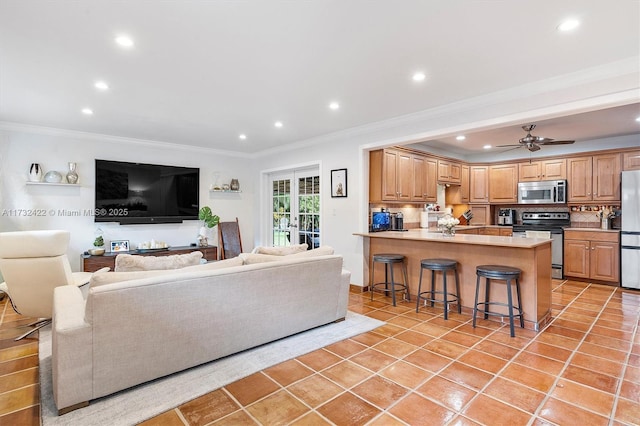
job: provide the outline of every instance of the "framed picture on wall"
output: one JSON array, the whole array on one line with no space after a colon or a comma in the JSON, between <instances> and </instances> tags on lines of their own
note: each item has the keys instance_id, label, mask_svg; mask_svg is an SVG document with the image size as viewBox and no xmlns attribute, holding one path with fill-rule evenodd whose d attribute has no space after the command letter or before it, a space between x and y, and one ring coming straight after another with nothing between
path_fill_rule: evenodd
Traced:
<instances>
[{"instance_id":1,"label":"framed picture on wall","mask_svg":"<svg viewBox=\"0 0 640 426\"><path fill-rule=\"evenodd\" d=\"M110 244L111 248L111 252L125 252L129 251L129 240L112 240Z\"/></svg>"},{"instance_id":2,"label":"framed picture on wall","mask_svg":"<svg viewBox=\"0 0 640 426\"><path fill-rule=\"evenodd\" d=\"M333 198L340 197L347 197L347 169L346 168L342 169L337 169L331 170L331 195Z\"/></svg>"}]
</instances>

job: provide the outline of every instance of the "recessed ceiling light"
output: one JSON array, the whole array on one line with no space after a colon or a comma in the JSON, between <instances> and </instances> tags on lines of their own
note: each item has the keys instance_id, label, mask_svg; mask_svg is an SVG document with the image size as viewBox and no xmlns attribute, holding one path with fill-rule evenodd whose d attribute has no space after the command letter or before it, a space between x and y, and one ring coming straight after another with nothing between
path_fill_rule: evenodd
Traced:
<instances>
[{"instance_id":1,"label":"recessed ceiling light","mask_svg":"<svg viewBox=\"0 0 640 426\"><path fill-rule=\"evenodd\" d=\"M332 102L329 104L329 108L332 110L337 110L341 107L340 106L338 102Z\"/></svg>"},{"instance_id":2,"label":"recessed ceiling light","mask_svg":"<svg viewBox=\"0 0 640 426\"><path fill-rule=\"evenodd\" d=\"M115 38L115 42L122 47L129 48L133 47L134 43L132 39L128 36L124 35L121 35Z\"/></svg>"},{"instance_id":3,"label":"recessed ceiling light","mask_svg":"<svg viewBox=\"0 0 640 426\"><path fill-rule=\"evenodd\" d=\"M426 76L423 72L417 72L413 74L412 79L417 82L419 82L425 80Z\"/></svg>"},{"instance_id":4,"label":"recessed ceiling light","mask_svg":"<svg viewBox=\"0 0 640 426\"><path fill-rule=\"evenodd\" d=\"M278 128L282 128L283 127L283 123L280 121L276 121L274 124L274 126Z\"/></svg>"},{"instance_id":5,"label":"recessed ceiling light","mask_svg":"<svg viewBox=\"0 0 640 426\"><path fill-rule=\"evenodd\" d=\"M109 89L109 87L107 83L103 81L97 81L96 83L95 81L94 87L100 90L105 91Z\"/></svg>"},{"instance_id":6,"label":"recessed ceiling light","mask_svg":"<svg viewBox=\"0 0 640 426\"><path fill-rule=\"evenodd\" d=\"M84 108L81 110L83 114L88 115L93 115L93 110L89 108Z\"/></svg>"},{"instance_id":7,"label":"recessed ceiling light","mask_svg":"<svg viewBox=\"0 0 640 426\"><path fill-rule=\"evenodd\" d=\"M466 137L464 135L460 135L456 137L457 142L458 141L462 141L466 139Z\"/></svg>"},{"instance_id":8,"label":"recessed ceiling light","mask_svg":"<svg viewBox=\"0 0 640 426\"><path fill-rule=\"evenodd\" d=\"M488 145L484 145L483 148L484 149L489 149L493 146L486 144Z\"/></svg>"},{"instance_id":9,"label":"recessed ceiling light","mask_svg":"<svg viewBox=\"0 0 640 426\"><path fill-rule=\"evenodd\" d=\"M556 28L560 31L565 32L567 32L573 30L579 26L580 24L578 20L574 19L568 19L564 21Z\"/></svg>"},{"instance_id":10,"label":"recessed ceiling light","mask_svg":"<svg viewBox=\"0 0 640 426\"><path fill-rule=\"evenodd\" d=\"M636 122L640 122L640 116L635 119Z\"/></svg>"},{"instance_id":11,"label":"recessed ceiling light","mask_svg":"<svg viewBox=\"0 0 640 426\"><path fill-rule=\"evenodd\" d=\"M246 138L248 137L244 134L240 134L239 137L239 139L244 140L248 139Z\"/></svg>"}]
</instances>

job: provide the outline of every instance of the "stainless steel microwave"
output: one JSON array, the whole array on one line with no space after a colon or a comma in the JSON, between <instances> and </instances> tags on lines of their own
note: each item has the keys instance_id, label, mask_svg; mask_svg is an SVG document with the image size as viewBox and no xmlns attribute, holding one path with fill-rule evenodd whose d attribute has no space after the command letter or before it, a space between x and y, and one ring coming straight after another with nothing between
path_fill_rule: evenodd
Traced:
<instances>
[{"instance_id":1,"label":"stainless steel microwave","mask_svg":"<svg viewBox=\"0 0 640 426\"><path fill-rule=\"evenodd\" d=\"M567 201L567 180L554 180L552 181L518 182L518 204L565 204Z\"/></svg>"}]
</instances>

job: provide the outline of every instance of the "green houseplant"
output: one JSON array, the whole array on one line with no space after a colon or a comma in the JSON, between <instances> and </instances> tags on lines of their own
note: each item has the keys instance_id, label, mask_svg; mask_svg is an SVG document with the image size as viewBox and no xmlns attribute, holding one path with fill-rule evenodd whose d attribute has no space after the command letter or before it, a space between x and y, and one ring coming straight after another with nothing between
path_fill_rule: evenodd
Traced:
<instances>
[{"instance_id":1,"label":"green houseplant","mask_svg":"<svg viewBox=\"0 0 640 426\"><path fill-rule=\"evenodd\" d=\"M212 228L218 224L220 220L218 215L214 215L210 207L208 206L204 206L200 208L198 217L202 224L200 228L198 238L198 242L199 246L203 247L208 245L207 228Z\"/></svg>"},{"instance_id":2,"label":"green houseplant","mask_svg":"<svg viewBox=\"0 0 640 426\"><path fill-rule=\"evenodd\" d=\"M89 250L90 255L103 255L105 251L104 246L104 240L102 235L98 235L94 240L93 244L94 248Z\"/></svg>"}]
</instances>

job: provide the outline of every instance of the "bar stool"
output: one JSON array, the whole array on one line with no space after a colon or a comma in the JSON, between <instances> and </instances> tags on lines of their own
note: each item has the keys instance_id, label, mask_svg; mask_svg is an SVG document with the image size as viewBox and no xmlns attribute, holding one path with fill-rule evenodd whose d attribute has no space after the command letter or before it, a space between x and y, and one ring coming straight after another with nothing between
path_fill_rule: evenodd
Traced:
<instances>
[{"instance_id":1,"label":"bar stool","mask_svg":"<svg viewBox=\"0 0 640 426\"><path fill-rule=\"evenodd\" d=\"M416 308L417 313L419 310L420 300L429 301L433 308L435 302L444 303L444 320L448 319L449 303L456 302L458 306L458 313L461 313L461 304L459 300L459 279L457 267L457 261L448 259L422 259L421 264L420 275ZM421 292L423 269L431 270L431 290ZM447 271L454 271L456 287L454 293L450 293L447 287ZM435 271L443 271L443 287L442 291L436 291L435 286ZM434 297L438 294L443 295L442 299Z\"/></svg>"},{"instance_id":2,"label":"bar stool","mask_svg":"<svg viewBox=\"0 0 640 426\"><path fill-rule=\"evenodd\" d=\"M504 306L508 307L508 312L511 337L515 337L514 326L514 317L519 317L520 321L520 327L524 329L524 323L520 291L519 278L521 273L520 269L512 267L497 265L481 265L476 268L477 279L476 284L475 299L473 311L473 327L476 328L476 317L479 305L484 305L484 319L488 319L488 315L504 316L505 314L489 311L489 305L495 305ZM490 283L491 279L505 281L507 290L507 303L489 301ZM478 302L481 276L486 279L485 288L485 302ZM513 305L511 285L511 280L515 280L517 300L518 306ZM514 314L515 309L518 313Z\"/></svg>"},{"instance_id":3,"label":"bar stool","mask_svg":"<svg viewBox=\"0 0 640 426\"><path fill-rule=\"evenodd\" d=\"M390 292L392 296L393 306L396 306L396 292L406 292L407 300L410 300L410 296L408 286L407 270L404 262L405 260L405 256L397 254L374 254L371 272L371 300L373 300L373 293L376 288L384 285L384 289L385 295ZM375 263L383 263L385 270L385 282L375 283L374 279ZM395 282L393 266L395 264L400 264L402 269L403 277L403 284ZM388 270L389 268L391 281L388 280ZM389 290L389 283L391 287Z\"/></svg>"}]
</instances>

